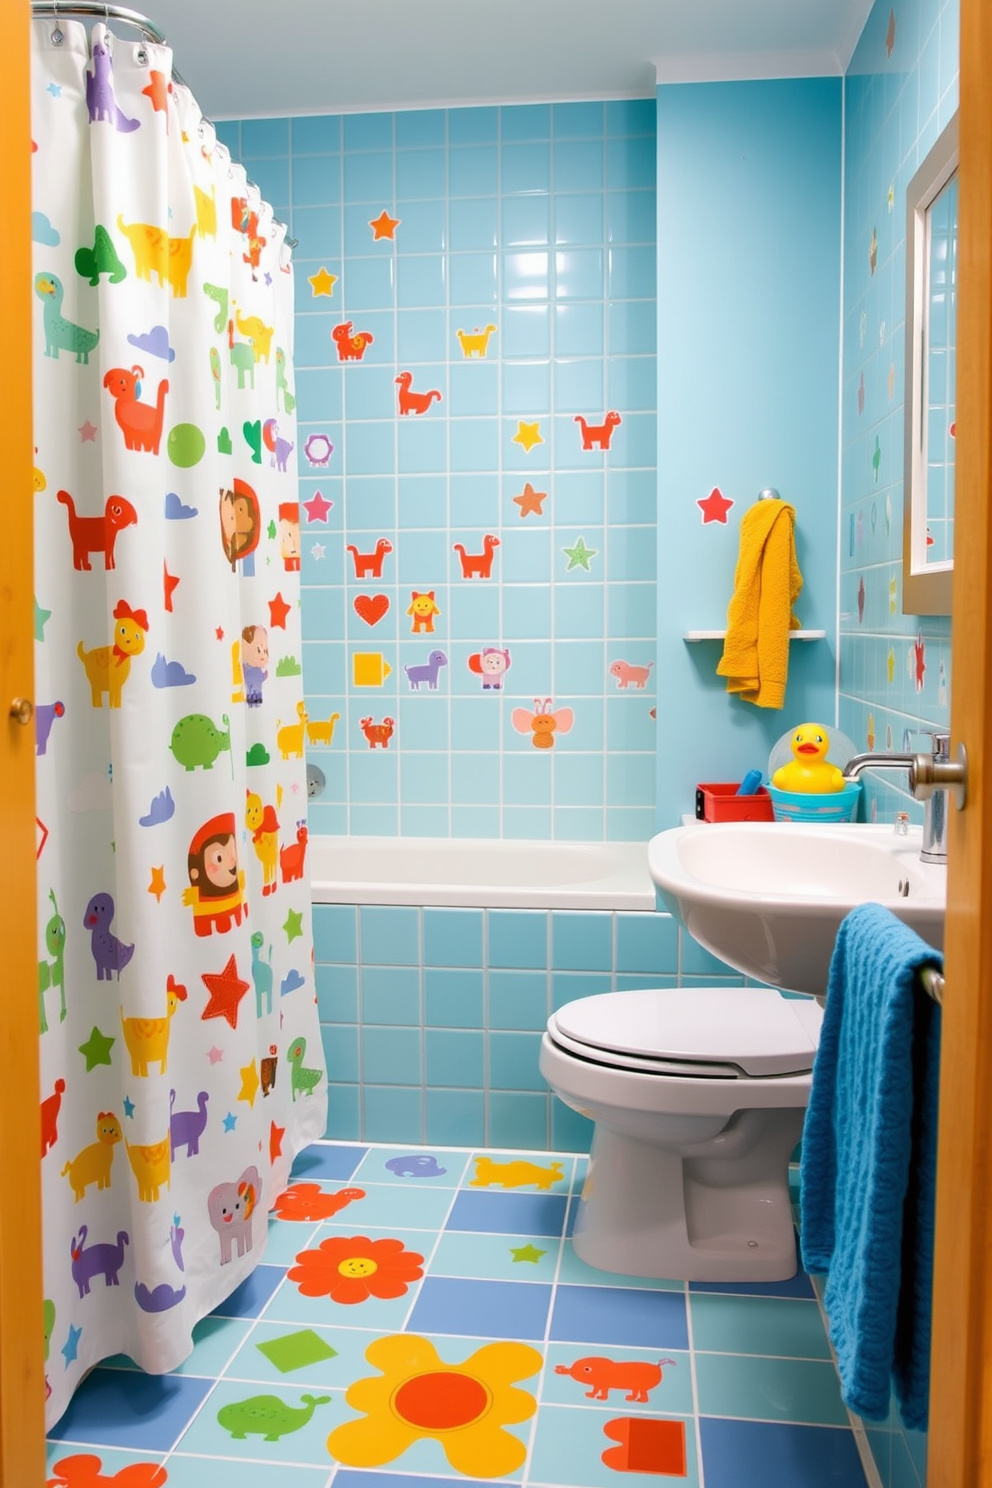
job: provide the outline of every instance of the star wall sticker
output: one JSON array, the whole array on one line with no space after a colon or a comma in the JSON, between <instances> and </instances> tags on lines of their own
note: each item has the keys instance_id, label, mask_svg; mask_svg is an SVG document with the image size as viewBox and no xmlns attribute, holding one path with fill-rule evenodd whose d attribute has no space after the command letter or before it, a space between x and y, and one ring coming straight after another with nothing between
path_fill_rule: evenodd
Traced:
<instances>
[{"instance_id":1,"label":"star wall sticker","mask_svg":"<svg viewBox=\"0 0 992 1488\"><path fill-rule=\"evenodd\" d=\"M311 555L315 562L320 562L325 558L326 550L323 544L316 542L310 548Z\"/></svg>"},{"instance_id":2,"label":"star wall sticker","mask_svg":"<svg viewBox=\"0 0 992 1488\"><path fill-rule=\"evenodd\" d=\"M536 1248L531 1244L517 1248L510 1247L510 1251L514 1263L527 1262L535 1264L539 1263L540 1258L548 1253L544 1250Z\"/></svg>"},{"instance_id":3,"label":"star wall sticker","mask_svg":"<svg viewBox=\"0 0 992 1488\"><path fill-rule=\"evenodd\" d=\"M519 421L516 434L512 438L512 442L516 442L528 453L537 445L544 442L543 438L540 433L540 421L531 422Z\"/></svg>"},{"instance_id":4,"label":"star wall sticker","mask_svg":"<svg viewBox=\"0 0 992 1488\"><path fill-rule=\"evenodd\" d=\"M917 693L922 692L924 684L924 675L926 670L925 649L925 642L921 631L913 646L912 659L915 688Z\"/></svg>"},{"instance_id":5,"label":"star wall sticker","mask_svg":"<svg viewBox=\"0 0 992 1488\"><path fill-rule=\"evenodd\" d=\"M520 507L520 518L525 518L529 514L543 515L543 503L547 498L547 493L535 491L530 482L527 482L522 493L512 498L513 502Z\"/></svg>"},{"instance_id":6,"label":"star wall sticker","mask_svg":"<svg viewBox=\"0 0 992 1488\"><path fill-rule=\"evenodd\" d=\"M886 34L885 42L886 54L890 59L894 51L896 36L896 19L894 9L890 9L890 12Z\"/></svg>"},{"instance_id":7,"label":"star wall sticker","mask_svg":"<svg viewBox=\"0 0 992 1488\"><path fill-rule=\"evenodd\" d=\"M44 633L44 626L51 617L52 612L41 607L35 596L34 603L34 639L38 642L44 642L45 638Z\"/></svg>"},{"instance_id":8,"label":"star wall sticker","mask_svg":"<svg viewBox=\"0 0 992 1488\"><path fill-rule=\"evenodd\" d=\"M212 1066L223 1060L224 1056L224 1052L215 1045L210 1048L207 1052L207 1056Z\"/></svg>"},{"instance_id":9,"label":"star wall sticker","mask_svg":"<svg viewBox=\"0 0 992 1488\"><path fill-rule=\"evenodd\" d=\"M53 82L47 86L47 90L53 98L60 98L62 91L62 86Z\"/></svg>"},{"instance_id":10,"label":"star wall sticker","mask_svg":"<svg viewBox=\"0 0 992 1488\"><path fill-rule=\"evenodd\" d=\"M268 606L270 610L270 623L272 627L285 629L286 619L291 610L292 606L285 601L280 590L273 600L268 601Z\"/></svg>"},{"instance_id":11,"label":"star wall sticker","mask_svg":"<svg viewBox=\"0 0 992 1488\"><path fill-rule=\"evenodd\" d=\"M312 297L332 296L334 285L339 277L331 273L322 265L318 272L312 276L308 276L308 280L311 286Z\"/></svg>"},{"instance_id":12,"label":"star wall sticker","mask_svg":"<svg viewBox=\"0 0 992 1488\"><path fill-rule=\"evenodd\" d=\"M858 414L862 415L864 411L865 401L865 391L863 371L862 371L859 378L859 383L857 391L857 402Z\"/></svg>"},{"instance_id":13,"label":"star wall sticker","mask_svg":"<svg viewBox=\"0 0 992 1488\"><path fill-rule=\"evenodd\" d=\"M123 1099L123 1105L124 1113L127 1118L133 1118L135 1108L135 1104L126 1095Z\"/></svg>"},{"instance_id":14,"label":"star wall sticker","mask_svg":"<svg viewBox=\"0 0 992 1488\"><path fill-rule=\"evenodd\" d=\"M240 1001L249 990L249 983L238 976L235 954L232 953L222 971L218 973L202 973L201 978L210 994L208 1003L201 1015L202 1020L224 1017L232 1028L236 1028Z\"/></svg>"},{"instance_id":15,"label":"star wall sticker","mask_svg":"<svg viewBox=\"0 0 992 1488\"><path fill-rule=\"evenodd\" d=\"M116 1040L113 1036L107 1036L102 1034L95 1024L87 1041L78 1047L86 1062L86 1073L91 1072L96 1066L104 1064L110 1066L112 1062L110 1052Z\"/></svg>"},{"instance_id":16,"label":"star wall sticker","mask_svg":"<svg viewBox=\"0 0 992 1488\"><path fill-rule=\"evenodd\" d=\"M895 657L894 652L890 647L886 660L887 681L890 685L894 682L895 662Z\"/></svg>"},{"instance_id":17,"label":"star wall sticker","mask_svg":"<svg viewBox=\"0 0 992 1488\"><path fill-rule=\"evenodd\" d=\"M87 419L83 425L79 426L78 431L82 442L95 442L98 429L92 422Z\"/></svg>"},{"instance_id":18,"label":"star wall sticker","mask_svg":"<svg viewBox=\"0 0 992 1488\"><path fill-rule=\"evenodd\" d=\"M287 918L282 927L287 936L287 940L290 945L295 938L302 938L303 933L302 926L302 913L291 909L288 912Z\"/></svg>"},{"instance_id":19,"label":"star wall sticker","mask_svg":"<svg viewBox=\"0 0 992 1488\"><path fill-rule=\"evenodd\" d=\"M229 1133L235 1130L237 1122L237 1117L229 1111L222 1121L225 1133Z\"/></svg>"},{"instance_id":20,"label":"star wall sticker","mask_svg":"<svg viewBox=\"0 0 992 1488\"><path fill-rule=\"evenodd\" d=\"M563 547L561 551L566 555L569 560L566 569L566 573L579 566L589 573L591 559L597 555L598 551L586 547L584 538L580 536L572 547Z\"/></svg>"},{"instance_id":21,"label":"star wall sticker","mask_svg":"<svg viewBox=\"0 0 992 1488\"><path fill-rule=\"evenodd\" d=\"M222 627L217 627L215 630L215 636L218 641L223 641L225 633Z\"/></svg>"},{"instance_id":22,"label":"star wall sticker","mask_svg":"<svg viewBox=\"0 0 992 1488\"><path fill-rule=\"evenodd\" d=\"M60 1351L65 1359L65 1367L68 1368L69 1364L77 1360L78 1343L81 1337L82 1328L70 1324L67 1340Z\"/></svg>"},{"instance_id":23,"label":"star wall sticker","mask_svg":"<svg viewBox=\"0 0 992 1488\"><path fill-rule=\"evenodd\" d=\"M253 1058L249 1065L238 1070L241 1076L241 1087L237 1099L245 1101L253 1108L255 1099L260 1085L260 1080L256 1060Z\"/></svg>"},{"instance_id":24,"label":"star wall sticker","mask_svg":"<svg viewBox=\"0 0 992 1488\"><path fill-rule=\"evenodd\" d=\"M280 1127L272 1120L270 1127L270 1139L269 1143L270 1155L270 1161L274 1162L276 1158L282 1155L282 1139L285 1134L285 1127Z\"/></svg>"},{"instance_id":25,"label":"star wall sticker","mask_svg":"<svg viewBox=\"0 0 992 1488\"><path fill-rule=\"evenodd\" d=\"M311 524L317 522L326 523L328 513L333 507L333 501L327 500L318 489L311 499L302 503L307 515L307 519Z\"/></svg>"},{"instance_id":26,"label":"star wall sticker","mask_svg":"<svg viewBox=\"0 0 992 1488\"><path fill-rule=\"evenodd\" d=\"M155 896L157 903L161 903L161 898L167 887L164 878L164 865L159 867L151 866L151 881L147 888L147 892Z\"/></svg>"},{"instance_id":27,"label":"star wall sticker","mask_svg":"<svg viewBox=\"0 0 992 1488\"><path fill-rule=\"evenodd\" d=\"M696 504L701 509L703 526L714 522L727 525L727 515L735 503L732 499L725 498L719 487L714 487L706 498L697 499Z\"/></svg>"},{"instance_id":28,"label":"star wall sticker","mask_svg":"<svg viewBox=\"0 0 992 1488\"><path fill-rule=\"evenodd\" d=\"M386 240L395 240L395 230L401 223L401 219L392 219L384 208L378 218L368 222L373 231L373 241Z\"/></svg>"}]
</instances>

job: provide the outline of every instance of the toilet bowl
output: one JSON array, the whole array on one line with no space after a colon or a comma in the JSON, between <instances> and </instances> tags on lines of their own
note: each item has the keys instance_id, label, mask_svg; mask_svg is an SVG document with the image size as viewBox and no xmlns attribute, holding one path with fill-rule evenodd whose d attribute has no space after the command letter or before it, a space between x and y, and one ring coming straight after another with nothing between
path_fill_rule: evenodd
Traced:
<instances>
[{"instance_id":1,"label":"toilet bowl","mask_svg":"<svg viewBox=\"0 0 992 1488\"><path fill-rule=\"evenodd\" d=\"M789 1158L801 1134L823 1010L813 1000L787 999L769 988L716 988L648 990L602 994L568 1003L549 1018L540 1053L540 1070L561 1101L596 1123L589 1168L572 1236L576 1254L593 1267L627 1275L715 1282L781 1281L796 1274L797 1260L788 1175Z\"/></svg>"}]
</instances>

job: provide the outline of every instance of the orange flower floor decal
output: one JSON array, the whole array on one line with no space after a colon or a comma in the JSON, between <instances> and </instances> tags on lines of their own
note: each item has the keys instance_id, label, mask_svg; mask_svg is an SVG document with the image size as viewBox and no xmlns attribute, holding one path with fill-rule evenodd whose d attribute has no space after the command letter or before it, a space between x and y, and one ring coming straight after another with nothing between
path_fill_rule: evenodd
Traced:
<instances>
[{"instance_id":1,"label":"orange flower floor decal","mask_svg":"<svg viewBox=\"0 0 992 1488\"><path fill-rule=\"evenodd\" d=\"M340 1426L328 1437L328 1449L338 1462L351 1467L370 1468L392 1462L417 1441L431 1438L439 1442L452 1469L475 1478L498 1478L522 1466L526 1456L526 1444L502 1428L531 1419L538 1405L530 1391L513 1388L516 1382L534 1376L542 1366L542 1356L535 1348L516 1342L496 1342L483 1346L461 1364L445 1364L430 1341L411 1333L380 1338L366 1349L366 1360L382 1373L357 1381L346 1392L346 1402L366 1417Z\"/></svg>"},{"instance_id":2,"label":"orange flower floor decal","mask_svg":"<svg viewBox=\"0 0 992 1488\"><path fill-rule=\"evenodd\" d=\"M405 1295L411 1283L422 1278L423 1255L405 1249L402 1241L391 1238L372 1240L364 1236L347 1237L332 1236L322 1240L316 1250L305 1250L296 1255L297 1264L286 1273L302 1295L310 1297L328 1297L336 1303L350 1305L365 1301L369 1298L392 1299Z\"/></svg>"}]
</instances>

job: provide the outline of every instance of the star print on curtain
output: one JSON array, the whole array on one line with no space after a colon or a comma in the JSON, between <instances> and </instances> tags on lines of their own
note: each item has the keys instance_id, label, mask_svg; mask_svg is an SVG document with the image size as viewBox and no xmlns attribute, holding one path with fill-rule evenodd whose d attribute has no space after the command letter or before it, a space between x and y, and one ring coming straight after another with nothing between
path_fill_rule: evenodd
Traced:
<instances>
[{"instance_id":1,"label":"star print on curtain","mask_svg":"<svg viewBox=\"0 0 992 1488\"><path fill-rule=\"evenodd\" d=\"M299 524L292 361L293 275L284 230L215 137L186 88L171 83L171 52L61 19L33 22L35 520L39 989L48 1419L57 1421L87 1369L119 1352L153 1373L174 1369L191 1351L193 1326L236 1288L264 1256L267 1211L284 1188L294 1153L325 1132L326 1088L312 973L299 596Z\"/></svg>"}]
</instances>

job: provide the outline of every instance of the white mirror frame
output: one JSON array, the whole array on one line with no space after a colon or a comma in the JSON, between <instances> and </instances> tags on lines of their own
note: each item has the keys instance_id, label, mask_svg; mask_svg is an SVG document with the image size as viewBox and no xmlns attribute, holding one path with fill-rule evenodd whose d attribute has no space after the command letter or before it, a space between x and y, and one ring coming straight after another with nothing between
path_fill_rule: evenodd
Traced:
<instances>
[{"instance_id":1,"label":"white mirror frame","mask_svg":"<svg viewBox=\"0 0 992 1488\"><path fill-rule=\"evenodd\" d=\"M958 170L958 115L956 111L909 184L907 194L906 257L906 340L903 569L903 614L948 615L952 613L953 558L934 564L926 564L927 504L926 416L924 400L927 347L928 209Z\"/></svg>"}]
</instances>

